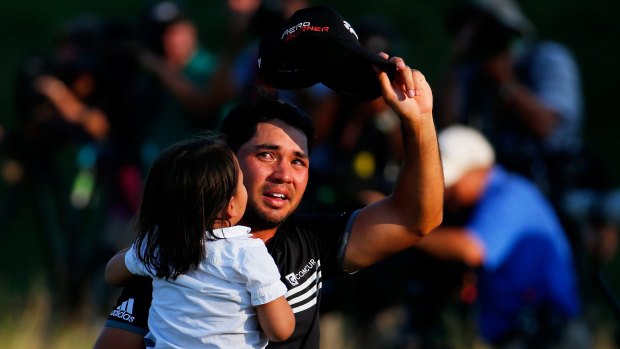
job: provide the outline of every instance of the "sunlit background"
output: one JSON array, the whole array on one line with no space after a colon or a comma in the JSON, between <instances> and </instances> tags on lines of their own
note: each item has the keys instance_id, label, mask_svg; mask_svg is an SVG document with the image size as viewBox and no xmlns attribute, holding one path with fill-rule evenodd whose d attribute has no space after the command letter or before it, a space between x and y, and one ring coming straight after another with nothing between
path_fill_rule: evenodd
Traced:
<instances>
[{"instance_id":1,"label":"sunlit background","mask_svg":"<svg viewBox=\"0 0 620 349\"><path fill-rule=\"evenodd\" d=\"M119 291L105 286L101 272L111 252L98 249L99 240L85 230L70 234L41 228L34 201L32 195L19 186L19 171L10 166L5 148L1 148L2 178L0 185L0 342L1 348L90 348ZM584 134L586 147L601 160L614 186L620 185L620 117L618 111L618 91L620 52L620 2L593 0L587 2L574 0L521 0L520 4L537 29L539 37L557 40L572 50L580 67L585 97ZM16 74L25 57L48 54L62 26L78 17L91 16L135 23L147 5L147 1L95 0L62 0L56 1L6 0L0 3L0 148L3 136L10 133L18 118L15 102ZM356 20L372 15L386 18L398 29L400 53L409 63L425 73L432 86L437 85L443 69L448 65L450 47L444 24L446 11L459 2L455 0L411 0L353 1L335 0L331 1L311 1L312 4L329 4L355 25ZM186 0L185 4L191 17L198 25L202 45L216 53L224 45L222 34L226 25L226 2L222 0ZM615 338L619 325L613 308L602 292L593 296L601 301L595 310L600 348L617 348ZM620 261L616 257L600 267L611 294L620 293ZM81 271L75 274L57 270L59 266ZM66 159L68 167L74 166L76 159ZM79 285L81 289L71 289L68 285Z\"/></svg>"}]
</instances>

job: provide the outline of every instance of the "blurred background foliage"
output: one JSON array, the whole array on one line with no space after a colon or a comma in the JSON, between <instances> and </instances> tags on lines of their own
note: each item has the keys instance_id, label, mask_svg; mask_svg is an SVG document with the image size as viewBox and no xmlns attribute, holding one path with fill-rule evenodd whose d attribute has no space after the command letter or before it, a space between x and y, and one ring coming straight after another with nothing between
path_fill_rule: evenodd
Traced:
<instances>
[{"instance_id":1,"label":"blurred background foliage","mask_svg":"<svg viewBox=\"0 0 620 349\"><path fill-rule=\"evenodd\" d=\"M617 41L620 34L620 3L608 0L593 0L586 3L575 0L520 0L520 5L536 27L540 38L556 40L568 46L574 53L581 68L586 104L585 122L585 138L589 147L607 161L615 183L620 183L620 162L616 160L617 135L620 119L615 115L616 89L614 84L620 76L616 67L620 57L620 46ZM39 0L9 1L0 2L0 33L2 40L2 52L0 59L0 124L9 126L13 117L12 88L16 68L22 58L29 54L47 52L52 44L56 34L64 24L80 15L91 14L99 17L135 21L148 1L93 0L89 1L63 0L51 3ZM415 1L395 0L372 1L314 0L313 4L326 4L334 7L353 23L355 19L370 15L387 18L399 30L402 42L403 56L424 72L431 82L436 81L446 63L449 52L448 39L444 29L446 11L459 1L455 0L419 0ZM221 36L225 18L225 2L221 0L186 0L186 4L192 15L200 24L201 37L208 48L216 49L222 46Z\"/></svg>"},{"instance_id":2,"label":"blurred background foliage","mask_svg":"<svg viewBox=\"0 0 620 349\"><path fill-rule=\"evenodd\" d=\"M587 147L603 160L614 186L620 185L620 157L617 153L620 148L620 116L617 111L618 89L614 84L620 79L617 66L620 61L620 2L608 0L593 0L586 2L575 0L521 0L520 4L537 29L539 38L557 40L572 50L580 67L585 97L585 142ZM14 87L16 71L22 59L28 55L48 53L59 30L69 21L81 15L89 14L102 18L112 18L135 23L146 5L147 1L101 0L5 0L0 3L0 124L4 130L10 129L15 120L14 99ZM457 4L458 0L439 0L323 1L314 0L313 4L326 4L335 8L355 26L356 19L366 16L384 17L399 30L400 40L399 53L411 65L424 72L432 86L437 83L449 56L449 46L444 19L447 10ZM37 233L33 231L31 210L27 205L15 213L10 225L1 225L0 236L0 313L9 317L25 308L31 288L41 287L40 278L45 279L45 268L41 265L45 255L49 253L47 246L42 246ZM226 3L222 0L186 0L188 11L199 25L200 35L205 46L215 51L224 45L221 36L224 31ZM606 268L611 287L620 291L617 256ZM1 184L0 191L3 207L13 205L6 198L6 184Z\"/></svg>"}]
</instances>

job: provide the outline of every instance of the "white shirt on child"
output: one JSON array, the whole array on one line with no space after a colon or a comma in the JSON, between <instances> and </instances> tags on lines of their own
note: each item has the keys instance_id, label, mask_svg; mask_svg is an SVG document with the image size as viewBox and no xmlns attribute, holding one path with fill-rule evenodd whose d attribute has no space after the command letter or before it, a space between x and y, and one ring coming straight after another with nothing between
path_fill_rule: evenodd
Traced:
<instances>
[{"instance_id":1,"label":"white shirt on child","mask_svg":"<svg viewBox=\"0 0 620 349\"><path fill-rule=\"evenodd\" d=\"M150 332L145 338L154 340L156 348L264 348L269 341L259 329L259 324L255 306L271 302L286 293L286 287L280 280L280 274L272 258L269 254L262 240L251 238L250 228L242 226L213 230L219 240L208 240L205 245L206 259L201 262L199 268L182 275L174 280L167 280L154 277L137 258L134 244L126 254L124 262L131 273L153 277L153 298L149 313L148 323Z\"/></svg>"}]
</instances>

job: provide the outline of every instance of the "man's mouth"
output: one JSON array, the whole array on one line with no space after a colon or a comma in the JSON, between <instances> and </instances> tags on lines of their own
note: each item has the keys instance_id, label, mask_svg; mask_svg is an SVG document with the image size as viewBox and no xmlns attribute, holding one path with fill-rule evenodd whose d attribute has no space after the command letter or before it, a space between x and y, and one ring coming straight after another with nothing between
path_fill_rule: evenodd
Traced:
<instances>
[{"instance_id":1,"label":"man's mouth","mask_svg":"<svg viewBox=\"0 0 620 349\"><path fill-rule=\"evenodd\" d=\"M278 199L285 200L289 198L284 194L282 193L266 193L265 196Z\"/></svg>"},{"instance_id":2,"label":"man's mouth","mask_svg":"<svg viewBox=\"0 0 620 349\"><path fill-rule=\"evenodd\" d=\"M288 202L288 196L283 193L268 192L264 194L265 200L268 204L269 205L273 207L281 207L287 200Z\"/></svg>"}]
</instances>

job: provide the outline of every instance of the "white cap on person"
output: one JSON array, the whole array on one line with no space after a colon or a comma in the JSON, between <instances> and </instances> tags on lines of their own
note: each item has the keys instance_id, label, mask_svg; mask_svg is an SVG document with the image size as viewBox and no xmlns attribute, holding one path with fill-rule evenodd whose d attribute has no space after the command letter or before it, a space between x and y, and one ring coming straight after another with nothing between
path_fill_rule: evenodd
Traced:
<instances>
[{"instance_id":1,"label":"white cap on person","mask_svg":"<svg viewBox=\"0 0 620 349\"><path fill-rule=\"evenodd\" d=\"M489 167L495 162L495 154L491 145L481 133L473 128L462 125L453 125L446 128L439 133L438 138L442 160L445 186L448 187L456 183L468 171L480 168Z\"/></svg>"}]
</instances>

